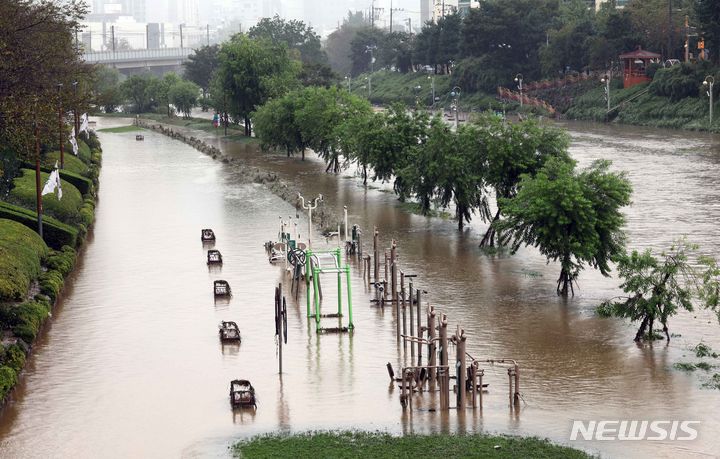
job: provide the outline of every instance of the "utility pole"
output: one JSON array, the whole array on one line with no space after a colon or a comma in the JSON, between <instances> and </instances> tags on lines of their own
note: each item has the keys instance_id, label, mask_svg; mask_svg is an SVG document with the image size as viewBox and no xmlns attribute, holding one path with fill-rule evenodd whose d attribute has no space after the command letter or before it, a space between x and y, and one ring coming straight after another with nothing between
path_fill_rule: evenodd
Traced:
<instances>
[{"instance_id":1,"label":"utility pole","mask_svg":"<svg viewBox=\"0 0 720 459\"><path fill-rule=\"evenodd\" d=\"M412 25L411 18L409 17L405 20L407 20L408 26L408 32L411 36L412 34Z\"/></svg>"},{"instance_id":2,"label":"utility pole","mask_svg":"<svg viewBox=\"0 0 720 459\"><path fill-rule=\"evenodd\" d=\"M149 24L146 24L146 49L149 49Z\"/></svg>"},{"instance_id":3,"label":"utility pole","mask_svg":"<svg viewBox=\"0 0 720 459\"><path fill-rule=\"evenodd\" d=\"M112 51L114 55L116 50L115 41L115 29L114 25L111 25L111 33L112 47Z\"/></svg>"},{"instance_id":4,"label":"utility pole","mask_svg":"<svg viewBox=\"0 0 720 459\"><path fill-rule=\"evenodd\" d=\"M180 47L182 51L183 47L183 24L181 24L179 25L180 39Z\"/></svg>"},{"instance_id":5,"label":"utility pole","mask_svg":"<svg viewBox=\"0 0 720 459\"><path fill-rule=\"evenodd\" d=\"M393 21L393 5L392 0L390 0L390 26L389 31L392 35Z\"/></svg>"},{"instance_id":6,"label":"utility pole","mask_svg":"<svg viewBox=\"0 0 720 459\"><path fill-rule=\"evenodd\" d=\"M371 28L374 28L374 20L375 14L374 1L376 0L372 0L371 5L371 17L370 15L371 21Z\"/></svg>"},{"instance_id":7,"label":"utility pole","mask_svg":"<svg viewBox=\"0 0 720 459\"><path fill-rule=\"evenodd\" d=\"M685 23L684 21L686 35L685 46L685 63L689 63L689 19L687 14L685 17Z\"/></svg>"},{"instance_id":8,"label":"utility pole","mask_svg":"<svg viewBox=\"0 0 720 459\"><path fill-rule=\"evenodd\" d=\"M38 228L38 233L42 239L43 236L42 213L41 179L40 170L40 146L38 130L38 124L37 119L34 119L35 156L36 188L36 204ZM37 110L36 106L35 110Z\"/></svg>"},{"instance_id":9,"label":"utility pole","mask_svg":"<svg viewBox=\"0 0 720 459\"><path fill-rule=\"evenodd\" d=\"M60 168L63 169L64 167L64 156L63 133L63 121L62 98L62 90L63 84L59 83L57 86L58 90L58 108L59 138L60 160Z\"/></svg>"},{"instance_id":10,"label":"utility pole","mask_svg":"<svg viewBox=\"0 0 720 459\"><path fill-rule=\"evenodd\" d=\"M672 9L672 0L668 0L668 54L667 58L672 58L673 44L673 32Z\"/></svg>"},{"instance_id":11,"label":"utility pole","mask_svg":"<svg viewBox=\"0 0 720 459\"><path fill-rule=\"evenodd\" d=\"M210 46L210 31L209 24L207 24L206 27L206 32L207 46Z\"/></svg>"}]
</instances>

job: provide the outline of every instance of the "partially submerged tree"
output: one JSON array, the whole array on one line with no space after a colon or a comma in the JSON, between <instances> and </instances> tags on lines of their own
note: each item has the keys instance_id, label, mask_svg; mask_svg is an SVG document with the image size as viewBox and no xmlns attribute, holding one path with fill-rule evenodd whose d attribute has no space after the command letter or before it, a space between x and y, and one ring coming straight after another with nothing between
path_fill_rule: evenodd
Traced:
<instances>
[{"instance_id":1,"label":"partially submerged tree","mask_svg":"<svg viewBox=\"0 0 720 459\"><path fill-rule=\"evenodd\" d=\"M516 195L521 178L524 174L534 176L550 158L557 158L562 161L569 161L567 150L569 143L569 138L566 132L555 127L541 124L533 120L522 121L517 123L508 123L493 114L483 114L473 122L479 128L475 131L479 139L481 153L484 157L483 174L485 183L495 190L497 202L496 212L480 244L481 247L494 247L497 236L498 224L503 212L503 203Z\"/></svg>"},{"instance_id":2,"label":"partially submerged tree","mask_svg":"<svg viewBox=\"0 0 720 459\"><path fill-rule=\"evenodd\" d=\"M517 195L513 199L501 199L506 219L498 224L512 242L514 252L522 245L535 246L550 261L561 261L561 271L557 283L557 293L563 295L574 292L573 283L586 264L598 269L605 276L609 275L609 262L624 252L624 218L620 209L630 203L631 185L623 173L609 172L609 161L596 161L585 171L577 174L574 162L551 158L534 177L526 174L522 176Z\"/></svg>"},{"instance_id":3,"label":"partially submerged tree","mask_svg":"<svg viewBox=\"0 0 720 459\"><path fill-rule=\"evenodd\" d=\"M693 312L693 298L699 274L692 266L689 258L691 254L696 252L698 247L683 238L673 244L667 252L662 252L658 258L648 249L642 252L634 251L619 258L617 266L618 275L624 280L621 286L626 295L603 303L597 309L601 315L627 318L634 322L641 321L634 339L637 342L647 338L654 339L654 321L659 321L669 343L668 319L682 309Z\"/></svg>"},{"instance_id":4,"label":"partially submerged tree","mask_svg":"<svg viewBox=\"0 0 720 459\"><path fill-rule=\"evenodd\" d=\"M197 85L192 82L185 80L181 80L170 86L168 93L168 100L182 113L184 118L190 118L190 113L193 107L196 105L200 89Z\"/></svg>"}]
</instances>

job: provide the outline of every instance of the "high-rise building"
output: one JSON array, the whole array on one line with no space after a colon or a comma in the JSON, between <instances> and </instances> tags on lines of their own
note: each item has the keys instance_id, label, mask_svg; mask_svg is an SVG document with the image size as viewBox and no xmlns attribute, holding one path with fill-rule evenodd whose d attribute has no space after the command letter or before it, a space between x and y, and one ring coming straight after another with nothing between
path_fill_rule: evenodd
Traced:
<instances>
[{"instance_id":1,"label":"high-rise building","mask_svg":"<svg viewBox=\"0 0 720 459\"><path fill-rule=\"evenodd\" d=\"M434 0L420 0L420 15L421 25L424 25L428 21L432 20L432 10L431 5Z\"/></svg>"},{"instance_id":2,"label":"high-rise building","mask_svg":"<svg viewBox=\"0 0 720 459\"><path fill-rule=\"evenodd\" d=\"M434 22L443 17L454 13L458 11L458 0L434 0L433 16L432 18Z\"/></svg>"}]
</instances>

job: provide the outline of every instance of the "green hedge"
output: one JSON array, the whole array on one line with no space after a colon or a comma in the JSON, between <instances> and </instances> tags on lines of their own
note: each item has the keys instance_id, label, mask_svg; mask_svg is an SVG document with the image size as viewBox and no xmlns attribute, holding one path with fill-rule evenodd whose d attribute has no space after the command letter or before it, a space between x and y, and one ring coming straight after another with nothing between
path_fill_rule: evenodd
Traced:
<instances>
[{"instance_id":1,"label":"green hedge","mask_svg":"<svg viewBox=\"0 0 720 459\"><path fill-rule=\"evenodd\" d=\"M70 183L77 188L80 193L84 196L92 192L93 192L93 180L77 173L64 169L60 171L61 179ZM41 166L41 172L50 173L54 168L54 161L51 166ZM28 162L23 162L22 166L27 169L32 170L34 174L34 165ZM84 166L87 173L91 170L86 166ZM65 197L65 190L63 187L63 197ZM45 186L43 182L41 186ZM33 176L34 181L34 175Z\"/></svg>"},{"instance_id":2,"label":"green hedge","mask_svg":"<svg viewBox=\"0 0 720 459\"><path fill-rule=\"evenodd\" d=\"M6 397L9 392L15 385L17 381L17 372L11 368L7 366L0 366L0 400L2 400Z\"/></svg>"},{"instance_id":3,"label":"green hedge","mask_svg":"<svg viewBox=\"0 0 720 459\"><path fill-rule=\"evenodd\" d=\"M79 235L78 230L51 217L43 216L43 224L44 240L48 246L54 249L59 249L65 246L76 247L78 242ZM36 232L37 224L37 217L35 212L12 204L0 201L0 218L12 220L20 223Z\"/></svg>"},{"instance_id":4,"label":"green hedge","mask_svg":"<svg viewBox=\"0 0 720 459\"><path fill-rule=\"evenodd\" d=\"M64 166L63 171L68 171L76 174L83 175L87 174L89 167L81 160L70 152L65 151L64 158ZM53 151L46 154L43 161L43 166L53 169L56 162L60 164L60 151Z\"/></svg>"},{"instance_id":5,"label":"green hedge","mask_svg":"<svg viewBox=\"0 0 720 459\"><path fill-rule=\"evenodd\" d=\"M0 219L0 301L18 301L24 298L28 291L30 284L40 273L41 261L48 255L48 249L45 243L36 232L17 222L6 219Z\"/></svg>"},{"instance_id":6,"label":"green hedge","mask_svg":"<svg viewBox=\"0 0 720 459\"><path fill-rule=\"evenodd\" d=\"M15 336L29 344L33 343L43 323L49 315L50 309L50 302L47 300L40 300L36 301L30 301L17 305L7 305L0 308L0 324L5 329L12 330ZM6 350L4 361L5 364L12 366L7 359L8 353Z\"/></svg>"},{"instance_id":7,"label":"green hedge","mask_svg":"<svg viewBox=\"0 0 720 459\"><path fill-rule=\"evenodd\" d=\"M43 213L56 218L66 223L75 223L79 221L79 212L80 208L83 204L83 199L81 194L76 187L65 180L61 179L63 195L60 201L55 193L43 196ZM28 169L21 169L22 175L14 180L14 187L9 196L8 200L31 209L35 208L36 204L36 196L35 171ZM41 172L41 187L47 182L49 174Z\"/></svg>"}]
</instances>

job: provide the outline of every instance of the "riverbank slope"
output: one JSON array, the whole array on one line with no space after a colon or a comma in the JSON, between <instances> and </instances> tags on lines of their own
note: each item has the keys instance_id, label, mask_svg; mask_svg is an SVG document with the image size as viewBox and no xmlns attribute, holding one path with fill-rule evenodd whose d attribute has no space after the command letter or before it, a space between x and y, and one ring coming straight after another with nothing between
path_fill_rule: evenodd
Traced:
<instances>
[{"instance_id":1,"label":"riverbank slope","mask_svg":"<svg viewBox=\"0 0 720 459\"><path fill-rule=\"evenodd\" d=\"M63 289L66 277L73 271L77 255L93 222L101 160L101 148L96 136L93 132L79 139L79 157L65 156L65 168L60 172L63 195L59 200L56 193L43 196L43 238L37 232L37 214L35 210L35 195L34 172L27 163L18 162L16 175L10 190L0 203L0 331L2 338L0 349L0 405L4 403L19 377L31 348ZM53 151L43 155L41 181L45 183L55 162L59 157L59 152Z\"/></svg>"}]
</instances>

